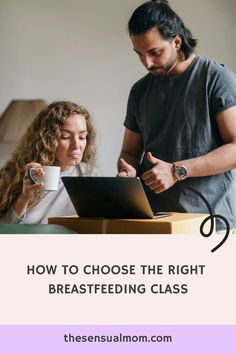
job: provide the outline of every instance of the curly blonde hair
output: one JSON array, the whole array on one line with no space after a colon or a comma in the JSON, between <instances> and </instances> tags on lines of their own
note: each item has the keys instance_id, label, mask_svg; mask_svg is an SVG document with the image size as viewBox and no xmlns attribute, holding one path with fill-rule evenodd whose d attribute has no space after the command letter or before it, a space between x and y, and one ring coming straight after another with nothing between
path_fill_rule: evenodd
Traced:
<instances>
[{"instance_id":1,"label":"curly blonde hair","mask_svg":"<svg viewBox=\"0 0 236 354\"><path fill-rule=\"evenodd\" d=\"M4 214L9 207L16 201L22 190L23 180L25 173L25 166L31 162L36 162L42 165L57 165L55 155L60 134L60 130L62 127L65 119L75 114L79 114L85 118L88 132L87 139L87 144L81 161L86 163L86 173L91 173L95 163L95 156L96 152L95 145L95 132L89 112L84 107L68 101L57 101L44 108L36 117L26 131L13 153L11 158L0 171L0 217ZM38 193L33 201L29 203L28 207L35 207L42 198L42 193Z\"/></svg>"}]
</instances>

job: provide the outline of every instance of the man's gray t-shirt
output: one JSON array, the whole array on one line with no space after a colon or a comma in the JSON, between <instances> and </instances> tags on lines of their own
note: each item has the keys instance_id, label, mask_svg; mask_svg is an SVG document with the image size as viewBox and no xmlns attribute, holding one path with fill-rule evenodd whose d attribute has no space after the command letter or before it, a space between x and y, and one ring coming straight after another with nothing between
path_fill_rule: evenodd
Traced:
<instances>
[{"instance_id":1,"label":"man's gray t-shirt","mask_svg":"<svg viewBox=\"0 0 236 354\"><path fill-rule=\"evenodd\" d=\"M132 87L129 98L126 118L124 124L128 129L142 134L145 152L151 151L154 157L170 162L188 159L204 155L216 148L223 145L216 122L216 114L236 104L236 76L227 68L201 56L196 56L188 68L181 75L160 77L149 74L140 80ZM228 219L231 228L236 227L236 220L234 212L233 176L232 170L222 174L206 177L189 178L176 184L168 190L159 194L154 194L149 188L145 189L153 210L201 213L206 213L209 211L200 198L185 187L192 187L204 195L215 213L224 216ZM141 174L152 167L144 156L141 168ZM218 221L217 229L225 228L224 224Z\"/></svg>"}]
</instances>

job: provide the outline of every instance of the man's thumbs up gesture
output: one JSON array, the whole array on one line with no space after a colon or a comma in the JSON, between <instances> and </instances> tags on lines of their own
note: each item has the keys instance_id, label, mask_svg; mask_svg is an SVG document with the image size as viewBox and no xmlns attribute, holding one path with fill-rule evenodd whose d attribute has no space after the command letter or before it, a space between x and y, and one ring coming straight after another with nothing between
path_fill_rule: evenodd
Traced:
<instances>
[{"instance_id":1,"label":"man's thumbs up gesture","mask_svg":"<svg viewBox=\"0 0 236 354\"><path fill-rule=\"evenodd\" d=\"M145 184L155 193L160 193L168 189L173 185L176 183L177 179L173 174L173 164L169 163L166 162L156 158L149 152L147 153L147 157L148 161L154 166L149 170L147 171L141 176Z\"/></svg>"}]
</instances>

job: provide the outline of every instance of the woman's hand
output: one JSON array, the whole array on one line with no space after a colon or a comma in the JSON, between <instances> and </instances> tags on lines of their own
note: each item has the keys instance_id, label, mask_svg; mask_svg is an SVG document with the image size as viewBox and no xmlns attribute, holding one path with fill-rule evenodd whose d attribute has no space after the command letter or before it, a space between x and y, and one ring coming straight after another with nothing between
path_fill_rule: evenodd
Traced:
<instances>
[{"instance_id":1,"label":"woman's hand","mask_svg":"<svg viewBox=\"0 0 236 354\"><path fill-rule=\"evenodd\" d=\"M26 211L29 201L33 199L34 197L34 193L42 188L43 184L44 183L40 183L32 184L32 183L28 176L28 171L30 168L37 167L41 167L41 164L33 162L28 164L25 167L25 173L22 186L22 191L21 193L13 205L13 209L16 214L19 218L23 217ZM34 174L37 178L37 176L42 176L44 173L42 169L38 168L34 170Z\"/></svg>"}]
</instances>

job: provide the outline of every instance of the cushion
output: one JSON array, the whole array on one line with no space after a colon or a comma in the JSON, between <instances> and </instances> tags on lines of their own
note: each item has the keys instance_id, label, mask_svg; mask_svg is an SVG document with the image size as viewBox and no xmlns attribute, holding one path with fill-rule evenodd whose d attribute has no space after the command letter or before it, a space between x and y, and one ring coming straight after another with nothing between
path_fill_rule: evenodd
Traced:
<instances>
[{"instance_id":1,"label":"cushion","mask_svg":"<svg viewBox=\"0 0 236 354\"><path fill-rule=\"evenodd\" d=\"M7 160L11 157L12 153L16 146L16 143L0 143L0 168L3 167L3 166Z\"/></svg>"},{"instance_id":2,"label":"cushion","mask_svg":"<svg viewBox=\"0 0 236 354\"><path fill-rule=\"evenodd\" d=\"M0 143L14 143L18 142L21 137L24 133L32 121L41 110L46 106L46 102L41 99L36 100L13 100L5 110L0 118Z\"/></svg>"}]
</instances>

